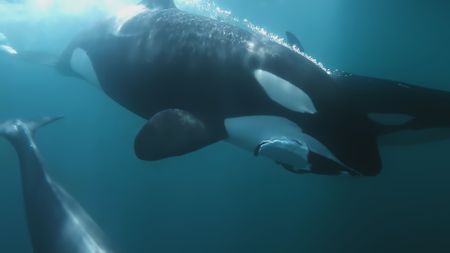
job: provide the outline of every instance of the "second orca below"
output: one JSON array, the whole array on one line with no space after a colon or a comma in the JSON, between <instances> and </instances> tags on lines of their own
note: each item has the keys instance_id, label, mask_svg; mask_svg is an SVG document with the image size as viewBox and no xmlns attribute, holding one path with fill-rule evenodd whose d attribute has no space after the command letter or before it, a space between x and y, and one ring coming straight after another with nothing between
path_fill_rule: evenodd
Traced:
<instances>
[{"instance_id":1,"label":"second orca below","mask_svg":"<svg viewBox=\"0 0 450 253\"><path fill-rule=\"evenodd\" d=\"M127 109L148 121L135 139L135 153L141 160L157 160L185 154L222 140L227 140L258 155L269 157L287 169L297 173L313 173L335 175L344 174L374 176L383 168L379 152L379 137L400 132L439 128L450 128L450 93L407 84L400 82L343 73L331 73L302 52L303 48L292 33L287 34L292 47L280 44L263 35L240 28L222 21L192 14L179 10L171 0L145 0L140 4L100 23L75 37L59 58L56 68L63 74L80 78L100 86L107 95Z\"/></svg>"},{"instance_id":2,"label":"second orca below","mask_svg":"<svg viewBox=\"0 0 450 253\"><path fill-rule=\"evenodd\" d=\"M79 203L48 175L45 163L34 140L35 133L38 129L59 119L46 117L35 121L29 121L20 119L10 120L0 123L0 137L6 138L14 147L17 152L20 163L21 178L26 217L30 237L34 253L112 253L102 232L95 222L85 211Z\"/></svg>"}]
</instances>

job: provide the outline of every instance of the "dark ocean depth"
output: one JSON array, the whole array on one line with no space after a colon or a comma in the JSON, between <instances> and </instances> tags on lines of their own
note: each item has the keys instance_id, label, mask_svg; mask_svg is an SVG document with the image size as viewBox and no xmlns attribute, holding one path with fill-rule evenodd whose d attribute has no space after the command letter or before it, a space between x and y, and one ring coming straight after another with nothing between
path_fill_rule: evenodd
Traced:
<instances>
[{"instance_id":1,"label":"dark ocean depth","mask_svg":"<svg viewBox=\"0 0 450 253\"><path fill-rule=\"evenodd\" d=\"M49 174L77 199L104 231L119 253L341 253L418 252L450 253L450 140L445 140L421 145L381 148L384 168L378 177L358 178L292 174L268 159L255 157L250 153L223 142L213 145L191 154L156 162L144 162L137 159L133 150L133 141L144 121L117 104L97 89L78 80L61 76L51 68L29 64L0 53L0 121L12 118L30 118L65 115L65 119L41 130L37 135L37 142L49 167ZM338 69L357 74L395 80L450 91L450 1L389 0L370 1L326 0L215 0L217 6L281 36L288 30L298 35L307 52L330 69ZM20 49L60 52L78 32L104 17L103 11L88 10L70 15L61 11L54 15L21 11L0 0L0 31L10 44ZM1 138L0 143L0 253L32 253L24 213L18 159L11 145ZM9 7L18 14L5 14Z\"/></svg>"}]
</instances>

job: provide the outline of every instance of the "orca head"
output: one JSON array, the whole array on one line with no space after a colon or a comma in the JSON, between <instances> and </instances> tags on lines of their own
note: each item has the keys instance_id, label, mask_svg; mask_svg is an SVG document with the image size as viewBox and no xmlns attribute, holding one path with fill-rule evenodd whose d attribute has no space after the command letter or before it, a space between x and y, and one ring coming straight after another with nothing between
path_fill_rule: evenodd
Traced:
<instances>
[{"instance_id":1,"label":"orca head","mask_svg":"<svg viewBox=\"0 0 450 253\"><path fill-rule=\"evenodd\" d=\"M142 0L141 3L148 7L150 9L156 9L160 10L161 9L165 9L176 8L176 6L173 0Z\"/></svg>"}]
</instances>

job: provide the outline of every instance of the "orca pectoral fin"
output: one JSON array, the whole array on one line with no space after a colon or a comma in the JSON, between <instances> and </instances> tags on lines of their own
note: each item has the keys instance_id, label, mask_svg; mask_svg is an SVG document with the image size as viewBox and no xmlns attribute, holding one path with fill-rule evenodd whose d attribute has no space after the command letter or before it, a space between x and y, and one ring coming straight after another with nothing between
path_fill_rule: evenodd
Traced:
<instances>
[{"instance_id":1,"label":"orca pectoral fin","mask_svg":"<svg viewBox=\"0 0 450 253\"><path fill-rule=\"evenodd\" d=\"M296 47L302 52L306 51L304 49L304 48L301 43L299 39L291 32L288 31L285 33L289 44Z\"/></svg>"},{"instance_id":2,"label":"orca pectoral fin","mask_svg":"<svg viewBox=\"0 0 450 253\"><path fill-rule=\"evenodd\" d=\"M177 109L168 109L155 114L140 131L135 140L134 146L137 157L142 160L151 161L159 160L170 157L183 155L196 150L220 140L220 137L206 124L195 116L188 112Z\"/></svg>"}]
</instances>

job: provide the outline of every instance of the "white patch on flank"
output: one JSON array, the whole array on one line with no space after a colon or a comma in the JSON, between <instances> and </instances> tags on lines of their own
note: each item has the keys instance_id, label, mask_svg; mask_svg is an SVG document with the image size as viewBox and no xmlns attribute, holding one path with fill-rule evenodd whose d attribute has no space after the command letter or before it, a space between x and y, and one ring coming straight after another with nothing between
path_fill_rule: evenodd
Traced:
<instances>
[{"instance_id":1,"label":"white patch on flank","mask_svg":"<svg viewBox=\"0 0 450 253\"><path fill-rule=\"evenodd\" d=\"M14 48L8 45L0 45L0 51L3 51L9 54L13 55L17 55L18 53L18 51Z\"/></svg>"},{"instance_id":2,"label":"white patch on flank","mask_svg":"<svg viewBox=\"0 0 450 253\"><path fill-rule=\"evenodd\" d=\"M299 169L307 169L308 160L307 156L310 151L336 162L351 170L334 156L328 148L313 137L303 133L301 128L296 124L288 119L276 116L245 116L247 117L230 118L225 120L224 124L228 135L227 141L231 143L254 153L259 146L259 151L261 155L276 161L291 165Z\"/></svg>"},{"instance_id":3,"label":"white patch on flank","mask_svg":"<svg viewBox=\"0 0 450 253\"><path fill-rule=\"evenodd\" d=\"M308 95L299 88L291 83L273 74L263 70L259 69L254 72L254 76L270 98L274 101L288 109L302 113L308 113L313 114L317 112L317 111L312 101Z\"/></svg>"},{"instance_id":4,"label":"white patch on flank","mask_svg":"<svg viewBox=\"0 0 450 253\"><path fill-rule=\"evenodd\" d=\"M95 70L89 57L84 50L77 48L73 53L71 60L71 66L74 71L82 76L90 83L96 86L100 87L100 83L98 80Z\"/></svg>"},{"instance_id":5,"label":"white patch on flank","mask_svg":"<svg viewBox=\"0 0 450 253\"><path fill-rule=\"evenodd\" d=\"M401 125L405 124L414 119L412 116L404 114L382 114L372 113L368 115L369 119L377 123L384 125L392 126Z\"/></svg>"}]
</instances>

